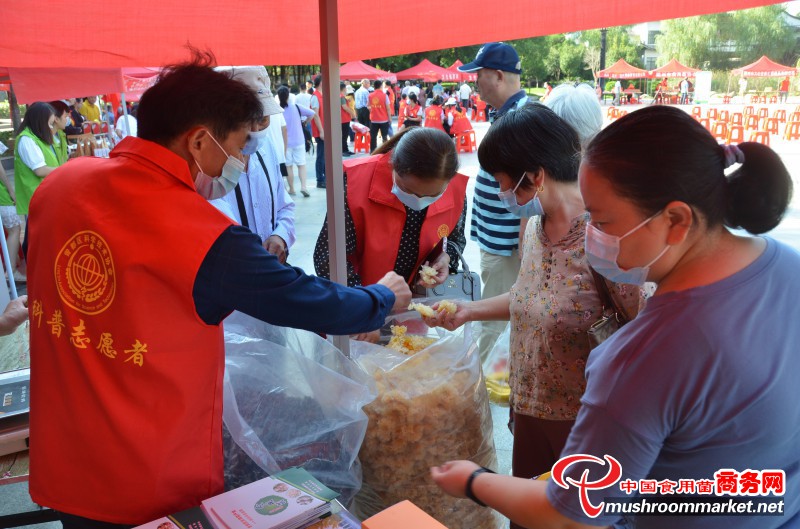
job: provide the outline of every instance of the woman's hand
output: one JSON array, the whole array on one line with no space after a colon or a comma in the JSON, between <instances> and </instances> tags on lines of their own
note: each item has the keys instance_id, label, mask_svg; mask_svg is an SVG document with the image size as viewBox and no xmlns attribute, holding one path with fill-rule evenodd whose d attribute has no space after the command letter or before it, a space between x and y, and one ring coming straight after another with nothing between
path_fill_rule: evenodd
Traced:
<instances>
[{"instance_id":1,"label":"woman's hand","mask_svg":"<svg viewBox=\"0 0 800 529\"><path fill-rule=\"evenodd\" d=\"M370 343L378 343L380 336L380 330L377 330L365 333L360 333L355 335L351 335L351 339L358 341L362 341Z\"/></svg>"},{"instance_id":2,"label":"woman's hand","mask_svg":"<svg viewBox=\"0 0 800 529\"><path fill-rule=\"evenodd\" d=\"M452 315L446 311L438 311L440 303L435 304L431 307L435 312L434 317L422 317L423 321L430 327L441 327L447 330L452 331L472 320L470 306L472 302L463 302L455 300L448 300L456 305L456 312Z\"/></svg>"},{"instance_id":3,"label":"woman's hand","mask_svg":"<svg viewBox=\"0 0 800 529\"><path fill-rule=\"evenodd\" d=\"M431 476L435 483L445 492L450 495L458 498L462 498L466 496L466 484L469 477L476 469L480 468L478 464L468 461L462 460L460 461L450 461L440 466L430 468Z\"/></svg>"},{"instance_id":4,"label":"woman's hand","mask_svg":"<svg viewBox=\"0 0 800 529\"><path fill-rule=\"evenodd\" d=\"M444 251L432 264L424 263L438 271L433 284L424 283L420 277L418 284L428 287L431 287L443 284L449 276L449 270L450 256Z\"/></svg>"}]
</instances>

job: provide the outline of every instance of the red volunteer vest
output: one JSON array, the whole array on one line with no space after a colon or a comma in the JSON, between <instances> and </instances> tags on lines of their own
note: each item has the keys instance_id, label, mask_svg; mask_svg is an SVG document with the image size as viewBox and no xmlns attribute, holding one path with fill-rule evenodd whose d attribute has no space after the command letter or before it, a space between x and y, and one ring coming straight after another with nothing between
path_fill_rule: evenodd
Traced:
<instances>
[{"instance_id":1,"label":"red volunteer vest","mask_svg":"<svg viewBox=\"0 0 800 529\"><path fill-rule=\"evenodd\" d=\"M425 120L424 127L429 128L434 128L440 130L444 132L444 130L441 118L442 108L437 105L432 105L425 110Z\"/></svg>"},{"instance_id":2,"label":"red volunteer vest","mask_svg":"<svg viewBox=\"0 0 800 529\"><path fill-rule=\"evenodd\" d=\"M450 128L450 132L453 136L473 129L470 121L465 112L453 112L453 122Z\"/></svg>"},{"instance_id":3,"label":"red volunteer vest","mask_svg":"<svg viewBox=\"0 0 800 529\"><path fill-rule=\"evenodd\" d=\"M320 89L315 89L315 93L311 96L315 98L319 101L318 115L319 113L320 124L324 126L323 112L324 108L324 95ZM316 138L320 136L320 132L312 118L311 128L312 126L312 136Z\"/></svg>"},{"instance_id":4,"label":"red volunteer vest","mask_svg":"<svg viewBox=\"0 0 800 529\"><path fill-rule=\"evenodd\" d=\"M394 115L394 111L396 99L395 91L394 90L390 88L387 92L387 94L389 98L389 111L390 115Z\"/></svg>"},{"instance_id":5,"label":"red volunteer vest","mask_svg":"<svg viewBox=\"0 0 800 529\"><path fill-rule=\"evenodd\" d=\"M120 143L108 159L86 157L72 160L45 179L34 196L30 208L29 291L31 364L30 465L30 493L35 502L71 514L114 523L135 525L199 504L202 499L223 492L222 420L222 389L224 354L222 326L206 325L197 315L192 294L197 272L210 246L232 222L196 193L186 161L162 146L131 136Z\"/></svg>"},{"instance_id":6,"label":"red volunteer vest","mask_svg":"<svg viewBox=\"0 0 800 529\"><path fill-rule=\"evenodd\" d=\"M340 106L341 123L350 123L351 119L350 113L346 111ZM346 96L344 100L347 100Z\"/></svg>"},{"instance_id":7,"label":"red volunteer vest","mask_svg":"<svg viewBox=\"0 0 800 529\"><path fill-rule=\"evenodd\" d=\"M387 95L381 90L376 90L370 94L368 100L369 101L370 117L370 121L375 122L385 122L389 121L388 111L386 105L386 99Z\"/></svg>"},{"instance_id":8,"label":"red volunteer vest","mask_svg":"<svg viewBox=\"0 0 800 529\"><path fill-rule=\"evenodd\" d=\"M418 113L420 109L420 106L416 104L410 104L410 103L405 106L404 111L404 119L412 118L413 119L419 119ZM416 124L419 124L419 121L415 121Z\"/></svg>"},{"instance_id":9,"label":"red volunteer vest","mask_svg":"<svg viewBox=\"0 0 800 529\"><path fill-rule=\"evenodd\" d=\"M361 277L363 285L375 284L388 272L393 270L397 258L402 231L406 220L405 206L391 192L393 181L390 161L391 153L387 153L343 162L347 178L347 200L356 230L357 244L356 253L347 257ZM460 219L466 194L467 177L457 173L449 184L443 196L429 207L421 229L418 258L415 270L420 268L423 260L443 236L449 236Z\"/></svg>"},{"instance_id":10,"label":"red volunteer vest","mask_svg":"<svg viewBox=\"0 0 800 529\"><path fill-rule=\"evenodd\" d=\"M405 121L405 109L407 105L406 101L405 100L401 100L399 104L398 119L398 130L403 124L404 119Z\"/></svg>"}]
</instances>

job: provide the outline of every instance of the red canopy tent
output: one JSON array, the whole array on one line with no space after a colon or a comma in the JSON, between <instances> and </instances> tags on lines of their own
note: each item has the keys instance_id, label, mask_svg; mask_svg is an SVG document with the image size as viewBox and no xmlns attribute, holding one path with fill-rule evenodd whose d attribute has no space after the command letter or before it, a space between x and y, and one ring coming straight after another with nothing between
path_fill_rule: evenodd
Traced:
<instances>
[{"instance_id":1,"label":"red canopy tent","mask_svg":"<svg viewBox=\"0 0 800 529\"><path fill-rule=\"evenodd\" d=\"M755 62L732 71L733 75L740 75L743 77L780 77L793 76L797 75L797 68L790 67L779 64L771 60L767 56L763 56Z\"/></svg>"},{"instance_id":2,"label":"red canopy tent","mask_svg":"<svg viewBox=\"0 0 800 529\"><path fill-rule=\"evenodd\" d=\"M381 70L367 64L362 61L351 61L341 66L340 71L340 79L345 80L359 80L364 79L379 80L388 80L396 84L397 78L395 74Z\"/></svg>"},{"instance_id":3,"label":"red canopy tent","mask_svg":"<svg viewBox=\"0 0 800 529\"><path fill-rule=\"evenodd\" d=\"M623 59L620 59L610 67L597 72L597 78L612 79L636 79L648 77L648 71L632 66Z\"/></svg>"},{"instance_id":4,"label":"red canopy tent","mask_svg":"<svg viewBox=\"0 0 800 529\"><path fill-rule=\"evenodd\" d=\"M694 77L695 74L701 70L685 66L680 63L674 58L673 58L664 66L648 72L648 77L663 78L677 78Z\"/></svg>"},{"instance_id":5,"label":"red canopy tent","mask_svg":"<svg viewBox=\"0 0 800 529\"><path fill-rule=\"evenodd\" d=\"M410 79L421 79L426 82L445 81L459 81L459 76L458 72L454 72L445 68L435 65L425 58L419 64L415 66L397 73L397 78L401 80Z\"/></svg>"},{"instance_id":6,"label":"red canopy tent","mask_svg":"<svg viewBox=\"0 0 800 529\"><path fill-rule=\"evenodd\" d=\"M461 72L456 69L464 64L459 60L457 60L447 69L454 72L459 75L459 81L464 82L473 82L477 81L477 73L471 72Z\"/></svg>"}]
</instances>

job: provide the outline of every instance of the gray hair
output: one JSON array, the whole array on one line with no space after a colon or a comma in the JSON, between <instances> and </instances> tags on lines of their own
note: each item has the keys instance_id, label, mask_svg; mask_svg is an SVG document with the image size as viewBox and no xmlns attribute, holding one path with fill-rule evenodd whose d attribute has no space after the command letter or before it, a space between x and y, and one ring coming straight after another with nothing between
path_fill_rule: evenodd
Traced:
<instances>
[{"instance_id":1,"label":"gray hair","mask_svg":"<svg viewBox=\"0 0 800 529\"><path fill-rule=\"evenodd\" d=\"M554 88L544 103L560 117L570 124L577 132L583 147L601 130L603 121L602 112L595 90L586 83L576 85L565 83Z\"/></svg>"}]
</instances>

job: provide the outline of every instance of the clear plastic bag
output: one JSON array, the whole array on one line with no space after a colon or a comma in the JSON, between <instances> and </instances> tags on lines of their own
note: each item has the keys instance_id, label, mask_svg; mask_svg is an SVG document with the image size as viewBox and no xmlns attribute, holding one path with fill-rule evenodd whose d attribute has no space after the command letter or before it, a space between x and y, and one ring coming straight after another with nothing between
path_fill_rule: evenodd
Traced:
<instances>
[{"instance_id":1,"label":"clear plastic bag","mask_svg":"<svg viewBox=\"0 0 800 529\"><path fill-rule=\"evenodd\" d=\"M510 322L500 335L485 360L483 366L489 398L492 403L505 407L509 406L510 393L509 378L510 334Z\"/></svg>"},{"instance_id":2,"label":"clear plastic bag","mask_svg":"<svg viewBox=\"0 0 800 529\"><path fill-rule=\"evenodd\" d=\"M366 432L368 419L362 408L374 399L376 394L373 380L329 342L310 332L273 326L237 312L225 321L226 370L224 388L224 443L226 489L234 488L292 466L302 466L329 487L341 493L340 501L347 506L361 485L361 469L357 456Z\"/></svg>"},{"instance_id":3,"label":"clear plastic bag","mask_svg":"<svg viewBox=\"0 0 800 529\"><path fill-rule=\"evenodd\" d=\"M363 466L364 482L351 510L363 519L405 499L410 500L451 529L499 529L503 523L495 511L483 508L467 499L456 499L445 494L431 481L429 468L449 460L467 459L493 469L497 467L493 437L492 420L478 353L468 327L451 334L437 328L440 340L412 356L406 356L380 346L363 342L351 342L351 358L375 379L379 396L364 409L370 419L366 437L359 456ZM406 315L400 315L396 320L403 321Z\"/></svg>"}]
</instances>

